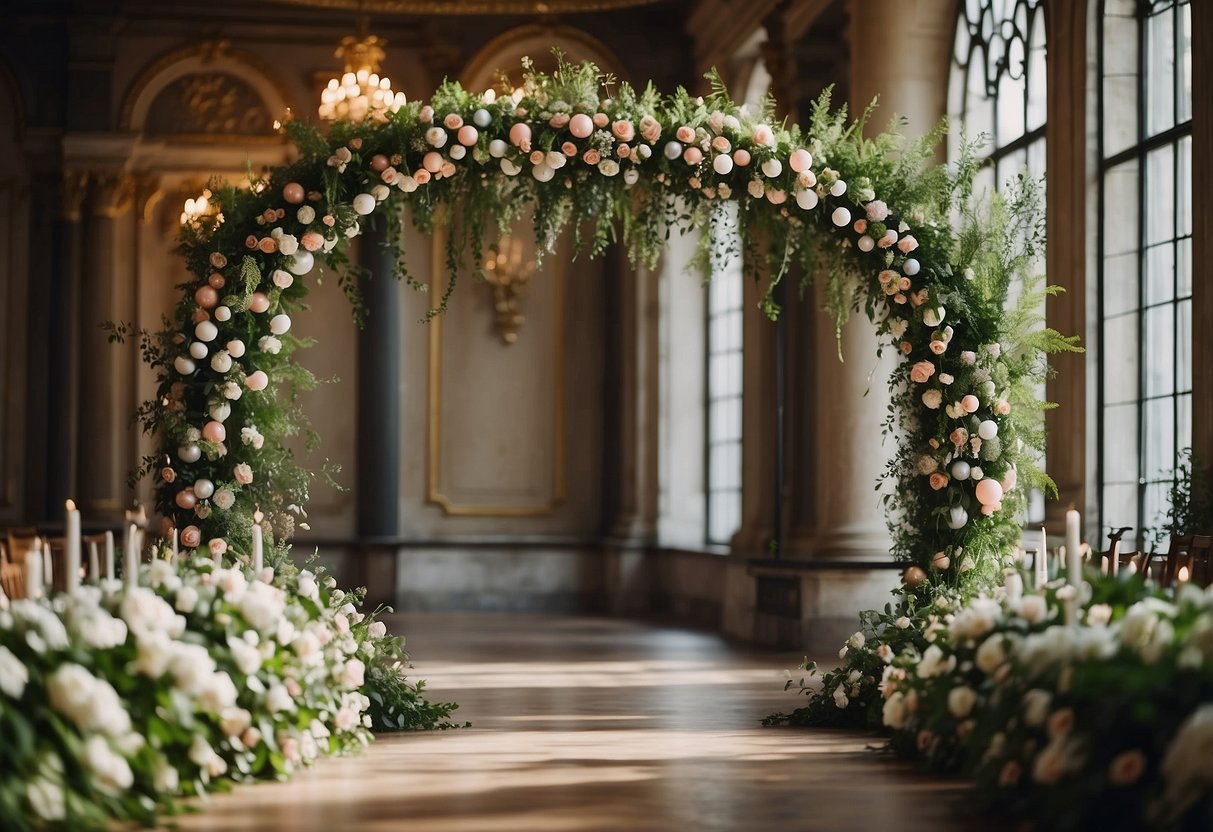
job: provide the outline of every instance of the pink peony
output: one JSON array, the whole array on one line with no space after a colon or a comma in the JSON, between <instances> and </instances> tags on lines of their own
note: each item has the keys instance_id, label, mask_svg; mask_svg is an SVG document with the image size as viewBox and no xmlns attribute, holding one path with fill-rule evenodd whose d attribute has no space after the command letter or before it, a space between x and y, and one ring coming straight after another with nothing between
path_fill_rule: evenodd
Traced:
<instances>
[{"instance_id":1,"label":"pink peony","mask_svg":"<svg viewBox=\"0 0 1213 832\"><path fill-rule=\"evenodd\" d=\"M233 475L235 480L239 483L245 485L253 483L253 472L250 466L246 463L240 463L233 467Z\"/></svg>"},{"instance_id":2,"label":"pink peony","mask_svg":"<svg viewBox=\"0 0 1213 832\"><path fill-rule=\"evenodd\" d=\"M307 232L301 237L300 244L306 251L314 252L323 247L324 241L324 237L317 232Z\"/></svg>"},{"instance_id":3,"label":"pink peony","mask_svg":"<svg viewBox=\"0 0 1213 832\"><path fill-rule=\"evenodd\" d=\"M875 222L882 222L889 216L889 210L885 202L879 200L875 200L866 204L865 209L868 220Z\"/></svg>"},{"instance_id":4,"label":"pink peony","mask_svg":"<svg viewBox=\"0 0 1213 832\"><path fill-rule=\"evenodd\" d=\"M936 369L934 363L924 360L916 363L911 369L911 379L917 383L926 383L934 374Z\"/></svg>"},{"instance_id":5,"label":"pink peony","mask_svg":"<svg viewBox=\"0 0 1213 832\"><path fill-rule=\"evenodd\" d=\"M641 136L648 142L652 143L657 141L661 136L662 125L650 115L646 115L641 118L639 129Z\"/></svg>"}]
</instances>

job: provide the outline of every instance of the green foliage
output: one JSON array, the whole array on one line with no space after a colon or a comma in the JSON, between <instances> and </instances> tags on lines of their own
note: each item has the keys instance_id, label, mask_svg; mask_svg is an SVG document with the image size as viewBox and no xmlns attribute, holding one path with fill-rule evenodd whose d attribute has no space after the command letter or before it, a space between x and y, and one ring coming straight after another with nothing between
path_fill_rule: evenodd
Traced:
<instances>
[{"instance_id":1,"label":"green foliage","mask_svg":"<svg viewBox=\"0 0 1213 832\"><path fill-rule=\"evenodd\" d=\"M1168 497L1169 511L1155 519L1155 529L1152 535L1154 549L1158 548L1173 537L1193 534L1208 535L1213 534L1213 490L1210 483L1209 470L1189 447L1179 452Z\"/></svg>"}]
</instances>

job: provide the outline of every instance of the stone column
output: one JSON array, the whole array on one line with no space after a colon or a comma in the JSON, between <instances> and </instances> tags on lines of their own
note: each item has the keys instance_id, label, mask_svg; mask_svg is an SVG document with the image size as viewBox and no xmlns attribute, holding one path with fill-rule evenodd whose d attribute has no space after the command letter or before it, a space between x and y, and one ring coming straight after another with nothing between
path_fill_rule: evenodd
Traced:
<instances>
[{"instance_id":1,"label":"stone column","mask_svg":"<svg viewBox=\"0 0 1213 832\"><path fill-rule=\"evenodd\" d=\"M1048 187L1046 270L1050 282L1063 286L1066 292L1046 299L1047 325L1065 334L1086 335L1086 220L1088 201L1086 173L1087 146L1086 121L1087 67L1087 0L1049 4L1046 16L1047 67L1048 83L1046 162ZM1048 442L1045 467L1058 486L1058 499L1047 504L1045 523L1048 528L1064 528L1064 513L1071 507L1085 508L1087 433L1086 354L1063 353L1051 358L1057 374L1046 383L1046 399L1059 405L1045 416L1047 436L1061 440Z\"/></svg>"},{"instance_id":2,"label":"stone column","mask_svg":"<svg viewBox=\"0 0 1213 832\"><path fill-rule=\"evenodd\" d=\"M78 360L79 330L74 324L79 306L80 276L81 211L88 187L88 173L70 169L63 172L58 210L52 229L52 246L49 277L51 305L46 342L48 390L45 432L49 438L46 463L46 497L43 516L56 517L61 513L63 504L75 491L73 460L78 446L79 408Z\"/></svg>"},{"instance_id":3,"label":"stone column","mask_svg":"<svg viewBox=\"0 0 1213 832\"><path fill-rule=\"evenodd\" d=\"M133 202L134 180L121 172L105 172L94 176L81 260L80 304L76 327L79 338L80 395L78 405L79 427L77 492L82 510L91 517L108 520L116 518L127 503L127 436L132 432L131 415L124 391L131 383L130 354L136 347L129 339L125 345L111 345L100 325L105 321L126 319L128 310L122 301L129 293L118 264L120 223L127 218Z\"/></svg>"},{"instance_id":4,"label":"stone column","mask_svg":"<svg viewBox=\"0 0 1213 832\"><path fill-rule=\"evenodd\" d=\"M655 447L658 431L659 403L659 278L644 267L632 267L617 248L608 252L607 273L615 276L608 290L608 318L610 346L608 350L606 377L608 405L615 412L607 422L610 427L605 470L608 483L613 483L606 521L610 536L623 541L646 543L655 539L659 482L659 462Z\"/></svg>"},{"instance_id":5,"label":"stone column","mask_svg":"<svg viewBox=\"0 0 1213 832\"><path fill-rule=\"evenodd\" d=\"M881 428L889 404L888 379L897 359L890 352L877 361L878 340L870 323L859 313L843 328L839 341L827 318L815 331L816 383L814 434L816 438L817 523L813 549L817 559L887 560L890 545L875 484L895 446L882 443ZM879 94L880 108L869 129L878 130L896 113L909 120L904 129L912 136L927 131L945 114L948 59L953 19L949 5L920 0L851 0L851 110L858 113ZM899 20L898 27L863 25L862 21ZM823 286L815 287L815 305L820 309L824 302Z\"/></svg>"},{"instance_id":6,"label":"stone column","mask_svg":"<svg viewBox=\"0 0 1213 832\"><path fill-rule=\"evenodd\" d=\"M359 263L370 272L360 285L368 311L365 326L359 331L357 345L357 527L359 536L365 538L396 538L400 533L400 442L402 362L400 324L401 312L400 283L393 275L396 251L387 247L383 223L379 222L366 230L359 240Z\"/></svg>"}]
</instances>

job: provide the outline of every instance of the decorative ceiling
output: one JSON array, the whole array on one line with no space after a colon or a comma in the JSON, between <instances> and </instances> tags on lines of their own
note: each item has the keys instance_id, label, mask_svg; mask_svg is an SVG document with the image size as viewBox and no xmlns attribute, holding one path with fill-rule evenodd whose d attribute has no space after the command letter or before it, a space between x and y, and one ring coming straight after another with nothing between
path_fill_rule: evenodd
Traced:
<instances>
[{"instance_id":1,"label":"decorative ceiling","mask_svg":"<svg viewBox=\"0 0 1213 832\"><path fill-rule=\"evenodd\" d=\"M270 0L280 4L347 10L361 14L405 14L458 15L489 14L496 15L519 14L558 14L598 12L653 4L662 0Z\"/></svg>"}]
</instances>

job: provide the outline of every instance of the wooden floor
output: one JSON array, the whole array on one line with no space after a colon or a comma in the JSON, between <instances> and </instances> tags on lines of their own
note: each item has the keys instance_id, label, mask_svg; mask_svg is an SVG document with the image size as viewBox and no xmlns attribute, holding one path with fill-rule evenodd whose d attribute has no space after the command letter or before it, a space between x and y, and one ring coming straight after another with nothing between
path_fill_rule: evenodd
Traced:
<instances>
[{"instance_id":1,"label":"wooden floor","mask_svg":"<svg viewBox=\"0 0 1213 832\"><path fill-rule=\"evenodd\" d=\"M874 738L857 733L761 728L761 716L797 705L795 696L782 692L783 668L794 668L800 655L737 651L711 635L616 620L491 614L395 615L390 626L406 634L418 676L427 678L434 697L460 701L459 717L474 724L469 730L381 737L362 757L324 761L287 783L243 786L213 799L201 814L177 819L185 830L415 830L422 832L583 832L615 830L718 830L725 832L816 830L925 830L940 832L991 827L989 823L965 818L955 809L962 785L915 775L905 766L868 750Z\"/></svg>"}]
</instances>

